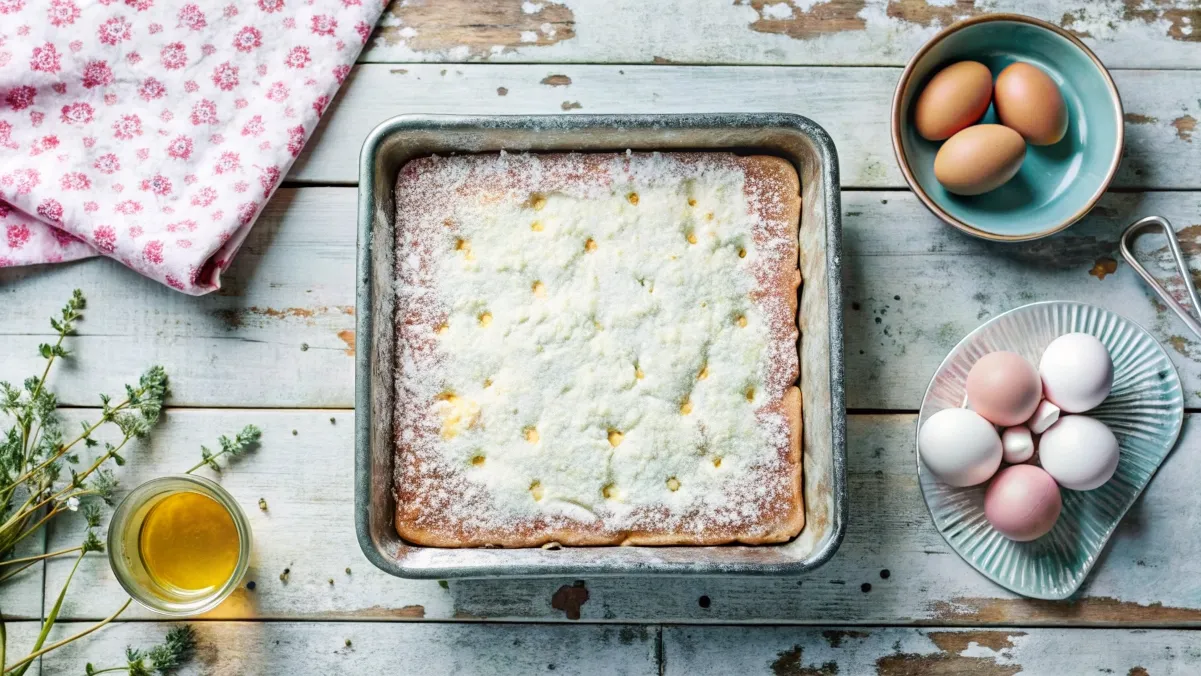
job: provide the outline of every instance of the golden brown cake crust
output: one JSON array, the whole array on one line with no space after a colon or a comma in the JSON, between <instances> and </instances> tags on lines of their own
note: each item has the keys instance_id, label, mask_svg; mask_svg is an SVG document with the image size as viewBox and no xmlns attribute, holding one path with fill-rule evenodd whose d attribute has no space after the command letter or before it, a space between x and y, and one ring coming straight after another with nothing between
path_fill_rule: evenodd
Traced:
<instances>
[{"instance_id":1,"label":"golden brown cake crust","mask_svg":"<svg viewBox=\"0 0 1201 676\"><path fill-rule=\"evenodd\" d=\"M773 359L757 416L783 421L785 433L776 447L761 449L771 473L747 477L766 487L748 516L734 518L730 509L719 520L704 512L677 514L666 504L641 508L616 528L603 518L569 518L560 514L519 518L503 523L476 517L491 504L487 483L472 479L468 462L460 468L429 451L447 437L446 415L433 412L446 404L446 395L431 396L424 384L431 374L421 371L442 359L437 332L445 328L451 308L429 300L438 284L435 261L443 247L470 248L458 235L456 203L503 203L517 194L527 196L527 208L542 196L609 181L614 163L636 164L649 154L626 154L510 156L499 170L496 156L418 159L402 168L397 184L397 406L394 429L396 445L395 484L397 533L408 542L435 547L532 547L552 543L567 545L708 545L729 543L760 544L784 542L797 535L805 524L801 487L801 398L798 381L796 314L799 284L797 230L800 214L799 179L793 166L781 158L720 153L671 153L655 156L680 167L710 166L743 172L744 190L759 225L751 234L755 244L786 248L765 259L773 263L754 267L755 287L749 301L762 313L769 328ZM469 418L469 427L488 414L472 409L451 414Z\"/></svg>"}]
</instances>

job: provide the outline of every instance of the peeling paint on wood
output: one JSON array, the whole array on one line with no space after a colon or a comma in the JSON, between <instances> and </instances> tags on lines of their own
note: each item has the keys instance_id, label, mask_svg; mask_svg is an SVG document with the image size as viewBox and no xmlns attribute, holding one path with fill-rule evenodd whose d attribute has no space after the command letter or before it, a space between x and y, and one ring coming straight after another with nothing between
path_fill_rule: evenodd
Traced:
<instances>
[{"instance_id":1,"label":"peeling paint on wood","mask_svg":"<svg viewBox=\"0 0 1201 676\"><path fill-rule=\"evenodd\" d=\"M560 106L563 111L568 111L576 109L581 109L582 105L577 101L564 101Z\"/></svg>"},{"instance_id":2,"label":"peeling paint on wood","mask_svg":"<svg viewBox=\"0 0 1201 676\"><path fill-rule=\"evenodd\" d=\"M1021 665L1001 665L989 657L971 657L959 655L938 654L928 655L907 653L884 656L878 659L876 663L878 676L1014 676L1022 671Z\"/></svg>"},{"instance_id":3,"label":"peeling paint on wood","mask_svg":"<svg viewBox=\"0 0 1201 676\"><path fill-rule=\"evenodd\" d=\"M1197 125L1197 120L1193 117L1189 115L1184 115L1173 120L1172 125L1176 130L1177 136L1184 141L1191 142L1192 135Z\"/></svg>"},{"instance_id":4,"label":"peeling paint on wood","mask_svg":"<svg viewBox=\"0 0 1201 676\"><path fill-rule=\"evenodd\" d=\"M1109 597L1096 596L1067 601L1052 601L1032 599L972 598L955 598L950 601L938 601L930 604L929 610L934 621L943 623L1021 625L1037 617L1041 621L1053 620L1096 625L1114 623L1172 625L1195 624L1201 622L1201 609L1167 606L1159 602L1141 604Z\"/></svg>"},{"instance_id":5,"label":"peeling paint on wood","mask_svg":"<svg viewBox=\"0 0 1201 676\"><path fill-rule=\"evenodd\" d=\"M581 616L581 607L589 600L589 592L583 581L577 581L570 585L564 585L554 592L551 599L551 607L564 612L567 620L579 620Z\"/></svg>"},{"instance_id":6,"label":"peeling paint on wood","mask_svg":"<svg viewBox=\"0 0 1201 676\"><path fill-rule=\"evenodd\" d=\"M1178 335L1173 335L1168 338L1169 343L1175 351L1184 356L1189 358L1193 357L1194 352L1192 348L1194 346L1194 342L1184 336Z\"/></svg>"},{"instance_id":7,"label":"peeling paint on wood","mask_svg":"<svg viewBox=\"0 0 1201 676\"><path fill-rule=\"evenodd\" d=\"M1168 22L1167 36L1177 41L1196 42L1201 41L1201 6L1187 0L1183 3L1166 0L1124 0L1125 10L1122 18L1129 20L1140 20L1149 24L1154 24L1164 21Z\"/></svg>"},{"instance_id":8,"label":"peeling paint on wood","mask_svg":"<svg viewBox=\"0 0 1201 676\"><path fill-rule=\"evenodd\" d=\"M325 306L309 308L299 307L292 307L277 309L268 307L264 308L253 306L245 308L215 310L212 314L222 320L228 328L233 329L241 327L250 319L295 319L310 320L319 315L346 315L353 316L355 312L354 305L329 307Z\"/></svg>"},{"instance_id":9,"label":"peeling paint on wood","mask_svg":"<svg viewBox=\"0 0 1201 676\"><path fill-rule=\"evenodd\" d=\"M545 0L536 3L520 0L495 0L488 2L473 0L410 0L403 2L395 2L385 11L393 17L378 29L376 37L386 45L402 45L415 52L433 52L457 60L479 59L521 48L551 45L575 37L575 23L573 11L561 3Z\"/></svg>"},{"instance_id":10,"label":"peeling paint on wood","mask_svg":"<svg viewBox=\"0 0 1201 676\"><path fill-rule=\"evenodd\" d=\"M997 662L1002 652L1014 647L1012 637L1026 636L1025 632L1014 632L981 630L965 632L928 632L927 637L943 652L930 654L898 652L879 658L876 663L879 676L932 676L943 675L986 676L1012 676L1022 671L1021 665ZM966 654L973 645L990 650L997 655Z\"/></svg>"},{"instance_id":11,"label":"peeling paint on wood","mask_svg":"<svg viewBox=\"0 0 1201 676\"><path fill-rule=\"evenodd\" d=\"M940 649L953 653L960 653L966 651L973 644L998 652L1013 647L1012 638L1026 636L1025 632L1019 632L991 630L980 630L978 631L961 631L939 632L931 631L927 635Z\"/></svg>"},{"instance_id":12,"label":"peeling paint on wood","mask_svg":"<svg viewBox=\"0 0 1201 676\"><path fill-rule=\"evenodd\" d=\"M774 676L835 676L839 671L837 663L832 661L826 662L818 666L805 666L803 662L803 646L795 645L791 649L779 653L776 660L771 663L770 667Z\"/></svg>"},{"instance_id":13,"label":"peeling paint on wood","mask_svg":"<svg viewBox=\"0 0 1201 676\"><path fill-rule=\"evenodd\" d=\"M1107 257L1096 259L1094 266L1090 269L1089 274L1095 276L1099 280L1104 280L1106 276L1116 273L1117 263L1115 259Z\"/></svg>"},{"instance_id":14,"label":"peeling paint on wood","mask_svg":"<svg viewBox=\"0 0 1201 676\"><path fill-rule=\"evenodd\" d=\"M827 34L866 30L867 22L860 15L866 4L863 0L833 0L811 4L805 9L798 7L795 0L776 2L769 0L751 0L749 4L758 14L759 18L750 25L751 30L762 33L782 34L795 39L804 40Z\"/></svg>"},{"instance_id":15,"label":"peeling paint on wood","mask_svg":"<svg viewBox=\"0 0 1201 676\"><path fill-rule=\"evenodd\" d=\"M1125 122L1132 124L1153 124L1159 121L1157 118L1152 116L1134 113L1125 113L1124 118Z\"/></svg>"},{"instance_id":16,"label":"peeling paint on wood","mask_svg":"<svg viewBox=\"0 0 1201 676\"><path fill-rule=\"evenodd\" d=\"M562 0L552 3L527 0L451 0L443 17L427 8L438 0L394 0L379 32L362 57L367 62L506 60L549 63L652 63L655 56L680 63L746 65L900 65L938 30L960 19L986 12L1017 12L1059 24L1088 40L1103 62L1111 68L1195 68L1201 44L1201 6L1193 0L983 0L707 0L699 5L695 0L613 0L600 4ZM553 8L570 15L571 40L548 49L524 49L560 38L563 30L555 23L553 37L544 32L545 15ZM490 32L501 34L469 45L455 40L455 34L474 36Z\"/></svg>"},{"instance_id":17,"label":"peeling paint on wood","mask_svg":"<svg viewBox=\"0 0 1201 676\"><path fill-rule=\"evenodd\" d=\"M844 638L866 638L869 634L861 631L841 630L827 630L822 632L822 636L832 648L838 648L842 645Z\"/></svg>"},{"instance_id":18,"label":"peeling paint on wood","mask_svg":"<svg viewBox=\"0 0 1201 676\"><path fill-rule=\"evenodd\" d=\"M1191 631L1156 631L1077 629L990 630L961 632L907 628L862 628L867 637L836 650L823 644L816 628L781 627L667 626L662 632L664 674L696 676L721 676L752 673L865 675L912 676L990 676L1019 674L1098 674L1127 675L1131 665L1140 665L1132 674L1196 673L1201 662L1201 653L1190 648L1196 641Z\"/></svg>"},{"instance_id":19,"label":"peeling paint on wood","mask_svg":"<svg viewBox=\"0 0 1201 676\"><path fill-rule=\"evenodd\" d=\"M1139 666L1134 666L1127 672L1127 676L1149 676L1149 672L1143 667Z\"/></svg>"},{"instance_id":20,"label":"peeling paint on wood","mask_svg":"<svg viewBox=\"0 0 1201 676\"><path fill-rule=\"evenodd\" d=\"M377 605L351 611L329 611L314 613L308 617L315 619L424 619L427 611L423 605L411 604L398 607L388 607Z\"/></svg>"},{"instance_id":21,"label":"peeling paint on wood","mask_svg":"<svg viewBox=\"0 0 1201 676\"><path fill-rule=\"evenodd\" d=\"M975 4L975 0L955 0L949 4L928 2L927 0L892 0L887 7L886 13L890 17L927 27L937 26L946 27L957 21L980 13Z\"/></svg>"},{"instance_id":22,"label":"peeling paint on wood","mask_svg":"<svg viewBox=\"0 0 1201 676\"><path fill-rule=\"evenodd\" d=\"M340 330L337 334L340 339L347 345L345 352L348 356L354 356L355 352L356 334L354 330Z\"/></svg>"},{"instance_id":23,"label":"peeling paint on wood","mask_svg":"<svg viewBox=\"0 0 1201 676\"><path fill-rule=\"evenodd\" d=\"M507 95L508 93L508 89L504 87L498 87L496 91L497 95L502 97Z\"/></svg>"},{"instance_id":24,"label":"peeling paint on wood","mask_svg":"<svg viewBox=\"0 0 1201 676\"><path fill-rule=\"evenodd\" d=\"M540 82L540 84L546 85L554 87L561 86L569 86L572 82L571 78L563 74L553 74L543 78Z\"/></svg>"}]
</instances>

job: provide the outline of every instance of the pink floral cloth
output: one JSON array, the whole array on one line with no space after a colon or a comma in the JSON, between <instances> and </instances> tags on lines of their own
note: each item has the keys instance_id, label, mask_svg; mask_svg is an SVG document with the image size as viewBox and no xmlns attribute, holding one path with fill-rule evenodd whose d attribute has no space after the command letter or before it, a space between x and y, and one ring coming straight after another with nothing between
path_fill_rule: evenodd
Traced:
<instances>
[{"instance_id":1,"label":"pink floral cloth","mask_svg":"<svg viewBox=\"0 0 1201 676\"><path fill-rule=\"evenodd\" d=\"M200 295L213 290L260 211L296 157L369 36L387 0L0 0L0 267L65 261L102 254L185 293Z\"/></svg>"}]
</instances>

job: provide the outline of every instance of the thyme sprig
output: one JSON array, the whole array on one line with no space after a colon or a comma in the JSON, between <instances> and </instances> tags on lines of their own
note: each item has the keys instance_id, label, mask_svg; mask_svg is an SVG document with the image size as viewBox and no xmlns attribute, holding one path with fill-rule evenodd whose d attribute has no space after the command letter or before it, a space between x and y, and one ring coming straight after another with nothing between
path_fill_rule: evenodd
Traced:
<instances>
[{"instance_id":1,"label":"thyme sprig","mask_svg":"<svg viewBox=\"0 0 1201 676\"><path fill-rule=\"evenodd\" d=\"M105 673L122 672L135 676L169 676L190 659L195 650L196 638L192 627L186 624L173 626L168 632L163 642L147 651L138 650L128 645L126 649L126 664L97 670L90 662L85 665L85 676L94 676Z\"/></svg>"},{"instance_id":2,"label":"thyme sprig","mask_svg":"<svg viewBox=\"0 0 1201 676\"><path fill-rule=\"evenodd\" d=\"M39 345L38 352L46 362L41 375L26 379L19 387L0 381L0 420L9 419L13 425L0 436L0 584L39 561L74 554L74 563L28 655L11 664L7 663L7 632L0 615L0 676L22 676L33 662L45 654L103 628L123 613L131 605L131 598L102 621L54 643L45 644L57 619L74 576L86 555L106 549L98 533L103 519L99 502L112 506L118 483L111 467L125 465L125 447L132 441L146 438L161 416L168 389L167 375L159 365L149 368L134 385L125 385L125 396L118 401L100 394L100 415L94 422L82 422L75 436L65 435L57 412L58 400L46 384L55 361L71 356L63 341L72 334L86 304L82 292L76 290L58 315L49 321L57 340ZM125 672L133 676L167 676L188 660L194 651L195 635L190 625L173 626L162 644L145 651L127 647L125 665L97 670L89 663L85 673ZM14 547L62 513L81 511L87 526L79 545L41 554L12 558ZM221 436L217 453L201 446L201 462L186 472L190 473L206 465L220 472L219 457L235 458L258 446L262 433L255 425L247 425L232 438ZM96 433L106 426L119 431L116 443L96 440ZM81 456L88 451L90 462Z\"/></svg>"},{"instance_id":3,"label":"thyme sprig","mask_svg":"<svg viewBox=\"0 0 1201 676\"><path fill-rule=\"evenodd\" d=\"M219 439L220 451L214 453L202 444L201 449L202 460L185 472L189 474L207 465L215 471L219 472L223 469L216 461L219 457L228 456L231 460L256 447L259 443L261 436L261 430L254 425L248 424L231 439L223 434Z\"/></svg>"},{"instance_id":4,"label":"thyme sprig","mask_svg":"<svg viewBox=\"0 0 1201 676\"><path fill-rule=\"evenodd\" d=\"M37 657L104 626L128 607L128 602L106 620L78 634L46 646L46 640L57 619L70 584L85 554L104 551L104 545L97 533L103 519L97 500L111 505L117 483L110 466L125 464L124 450L130 441L145 438L159 419L168 390L168 378L161 366L150 367L134 385L125 385L125 397L119 400L100 394L100 412L97 420L82 422L75 435L66 434L57 411L59 401L47 384L55 362L72 356L64 344L83 315L87 303L81 291L76 289L59 313L49 320L57 338L38 346L38 353L45 361L40 375L25 379L19 386L0 381L0 418L12 424L0 437L0 584L38 562L55 557L74 555L74 565L43 624L29 656L7 665L7 635L0 617L0 669L4 674L23 675ZM63 512L83 510L87 530L79 545L37 555L11 559L15 547ZM119 441L101 443L94 435L107 426L119 431ZM83 460L84 451L93 457Z\"/></svg>"}]
</instances>

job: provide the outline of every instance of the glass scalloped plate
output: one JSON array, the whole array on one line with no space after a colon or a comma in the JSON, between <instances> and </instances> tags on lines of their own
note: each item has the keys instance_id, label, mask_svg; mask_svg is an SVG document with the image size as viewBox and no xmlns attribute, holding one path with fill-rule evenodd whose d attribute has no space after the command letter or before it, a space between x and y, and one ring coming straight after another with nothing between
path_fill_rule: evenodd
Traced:
<instances>
[{"instance_id":1,"label":"glass scalloped plate","mask_svg":"<svg viewBox=\"0 0 1201 676\"><path fill-rule=\"evenodd\" d=\"M994 317L961 340L938 368L924 396L917 427L939 410L963 405L967 375L972 365L985 354L1002 349L1017 352L1037 365L1042 352L1055 337L1072 332L1086 332L1099 338L1109 351L1116 369L1111 394L1100 406L1085 414L1107 423L1118 439L1121 459L1112 480L1091 492L1062 489L1063 511L1052 532L1032 542L1012 542L993 529L984 516L983 497L987 483L967 488L955 488L939 482L916 455L920 485L934 524L953 549L980 573L1009 590L1028 597L1052 600L1068 598L1081 586L1117 526L1176 443L1183 423L1183 393L1178 375L1163 347L1139 325L1117 314L1092 305L1063 301L1046 301L1023 306Z\"/></svg>"}]
</instances>

